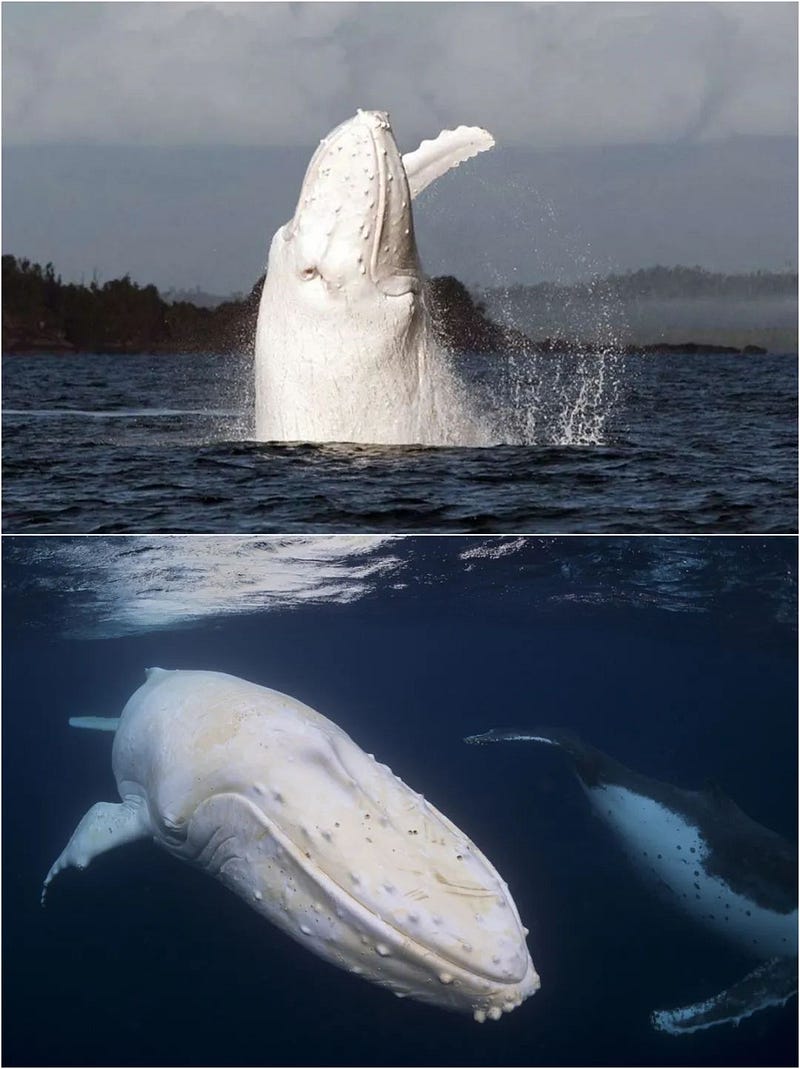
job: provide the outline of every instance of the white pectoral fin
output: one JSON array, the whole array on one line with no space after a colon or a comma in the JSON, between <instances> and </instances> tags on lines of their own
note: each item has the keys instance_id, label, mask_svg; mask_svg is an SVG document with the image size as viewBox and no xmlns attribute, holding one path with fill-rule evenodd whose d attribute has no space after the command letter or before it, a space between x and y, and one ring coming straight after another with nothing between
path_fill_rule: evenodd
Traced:
<instances>
[{"instance_id":1,"label":"white pectoral fin","mask_svg":"<svg viewBox=\"0 0 800 1069\"><path fill-rule=\"evenodd\" d=\"M69 718L69 726L79 728L115 732L119 726L120 720L119 716L115 718L91 716L84 716L82 717L73 717Z\"/></svg>"},{"instance_id":2,"label":"white pectoral fin","mask_svg":"<svg viewBox=\"0 0 800 1069\"><path fill-rule=\"evenodd\" d=\"M797 958L781 958L771 960L755 969L740 981L719 994L702 1002L672 1010L654 1012L651 1017L653 1026L658 1030L675 1035L688 1034L722 1024L737 1024L745 1018L761 1010L782 1005L797 992Z\"/></svg>"},{"instance_id":3,"label":"white pectoral fin","mask_svg":"<svg viewBox=\"0 0 800 1069\"><path fill-rule=\"evenodd\" d=\"M146 806L143 799L129 799L120 803L98 802L82 818L65 848L51 867L44 881L41 900L44 904L47 887L58 873L69 867L85 868L97 856L116 847L147 836L150 830Z\"/></svg>"},{"instance_id":4,"label":"white pectoral fin","mask_svg":"<svg viewBox=\"0 0 800 1069\"><path fill-rule=\"evenodd\" d=\"M448 171L480 153L493 147L495 143L494 138L484 128L461 126L453 130L444 130L435 139L423 141L417 149L403 156L403 162L407 175L412 200L432 182Z\"/></svg>"}]
</instances>

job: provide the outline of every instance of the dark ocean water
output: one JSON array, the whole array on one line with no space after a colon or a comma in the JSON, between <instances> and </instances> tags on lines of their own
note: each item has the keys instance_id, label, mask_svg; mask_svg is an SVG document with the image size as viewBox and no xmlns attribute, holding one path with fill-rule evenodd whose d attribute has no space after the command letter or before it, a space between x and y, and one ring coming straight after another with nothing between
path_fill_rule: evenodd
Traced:
<instances>
[{"instance_id":1,"label":"dark ocean water","mask_svg":"<svg viewBox=\"0 0 800 1069\"><path fill-rule=\"evenodd\" d=\"M466 747L461 736L506 724L567 727L643 773L692 788L713 779L751 816L796 842L797 796L796 539L180 539L4 539L3 736L4 1065L707 1066L797 1065L797 1000L728 1028L673 1039L650 1029L649 1012L707 997L741 977L754 963L664 907L631 872L587 805L562 755L540 747ZM57 878L43 910L38 903L42 878L89 805L116 798L108 734L69 729L71 715L115 715L153 665L227 671L290 693L324 712L471 835L506 879L525 923L542 990L501 1021L483 1024L393 996L321 961L262 919L222 886L144 842L121 848Z\"/></svg>"},{"instance_id":2,"label":"dark ocean water","mask_svg":"<svg viewBox=\"0 0 800 1069\"><path fill-rule=\"evenodd\" d=\"M574 366L540 358L537 366L501 359L464 359L465 374L504 416L512 433L536 420L533 445L498 445L487 449L255 443L252 439L251 369L239 361L221 357L129 356L17 356L4 358L3 430L4 446L3 516L5 532L489 532L793 532L797 526L797 360L789 354L757 357L628 357L607 362L602 381L584 371L579 383Z\"/></svg>"}]
</instances>

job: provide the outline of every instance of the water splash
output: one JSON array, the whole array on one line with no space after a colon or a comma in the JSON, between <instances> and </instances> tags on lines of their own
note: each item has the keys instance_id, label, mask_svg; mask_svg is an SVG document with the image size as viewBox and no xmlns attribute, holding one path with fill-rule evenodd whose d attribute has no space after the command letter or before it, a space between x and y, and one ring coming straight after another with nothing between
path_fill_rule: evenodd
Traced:
<instances>
[{"instance_id":1,"label":"water splash","mask_svg":"<svg viewBox=\"0 0 800 1069\"><path fill-rule=\"evenodd\" d=\"M324 349L322 328L301 344L291 312L297 302L277 275L274 298L261 313L268 328L257 342L256 374L261 384L256 390L256 436L260 439L335 441L375 444L482 447L502 444L576 446L603 445L618 404L622 366L619 354L622 308L598 285L590 291L590 301L555 309L555 336L567 345L554 351L526 344L523 336L542 338L541 323L531 322L505 279L491 300L490 316L520 339L505 352L481 356L482 368L471 354L448 352L436 339L426 314L416 313L409 325L399 324L390 303L369 310L352 308L332 334L338 358ZM514 176L505 179L504 201L520 216L504 224L530 233L530 252L537 256L536 237L560 230L554 208ZM574 245L573 261L581 274L593 267L590 248L569 235L561 235L565 246ZM435 185L426 200L450 210ZM269 356L274 336L283 341ZM498 204L496 184L492 188L492 204ZM548 263L538 263L539 271L548 272ZM556 287L564 281L556 270ZM274 352L281 359L273 366Z\"/></svg>"},{"instance_id":2,"label":"water splash","mask_svg":"<svg viewBox=\"0 0 800 1069\"><path fill-rule=\"evenodd\" d=\"M503 203L519 205L512 222L515 229L530 233L530 249L540 273L553 279L553 299L531 309L525 288L495 273L493 290L483 295L489 315L505 328L539 341L555 338L565 347L553 346L555 352L522 346L509 354L497 384L496 415L504 440L512 443L565 446L604 445L621 400L623 370L620 341L627 327L621 302L602 285L590 245L576 235L565 232L553 204L539 196L527 180L508 179L509 193ZM577 273L590 276L584 301L564 300L562 288L568 283L563 268L544 259L538 244L545 237L544 246L557 244L566 249Z\"/></svg>"}]
</instances>

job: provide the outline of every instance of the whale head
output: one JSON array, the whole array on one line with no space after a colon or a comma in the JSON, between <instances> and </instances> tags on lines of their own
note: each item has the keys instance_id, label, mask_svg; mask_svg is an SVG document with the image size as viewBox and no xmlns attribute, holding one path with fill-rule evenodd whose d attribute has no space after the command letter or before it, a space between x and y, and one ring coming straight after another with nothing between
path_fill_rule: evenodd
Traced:
<instances>
[{"instance_id":1,"label":"whale head","mask_svg":"<svg viewBox=\"0 0 800 1069\"><path fill-rule=\"evenodd\" d=\"M421 291L422 277L414 235L409 186L403 162L386 111L359 111L356 116L339 125L321 142L309 163L293 219L279 231L273 251L289 262L296 280L322 296L368 296L376 292L389 297L401 297Z\"/></svg>"},{"instance_id":2,"label":"whale head","mask_svg":"<svg viewBox=\"0 0 800 1069\"><path fill-rule=\"evenodd\" d=\"M439 348L416 246L411 200L444 173L494 144L491 134L480 128L462 126L422 142L416 150L401 156L385 111L360 111L323 138L308 166L294 216L273 235L259 306L255 343L255 437L261 441L344 441L383 444L461 440L463 419L459 388Z\"/></svg>"}]
</instances>

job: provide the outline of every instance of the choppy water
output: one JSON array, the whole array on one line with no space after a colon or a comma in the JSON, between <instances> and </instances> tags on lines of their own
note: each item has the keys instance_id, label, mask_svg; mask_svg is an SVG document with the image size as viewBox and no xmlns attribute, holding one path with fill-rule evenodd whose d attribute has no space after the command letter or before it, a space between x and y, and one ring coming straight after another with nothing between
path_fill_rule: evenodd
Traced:
<instances>
[{"instance_id":1,"label":"choppy water","mask_svg":"<svg viewBox=\"0 0 800 1069\"><path fill-rule=\"evenodd\" d=\"M462 736L502 723L537 723L572 730L647 775L692 788L714 779L749 815L796 841L797 568L795 539L302 538L82 539L6 537L3 542L4 1065L497 1065L696 1066L797 1065L797 1000L728 1028L676 1038L652 1031L649 1013L715 994L753 967L749 958L670 910L637 880L587 805L562 754L532 747L480 748L463 745ZM108 735L69 729L72 715L115 715L152 665L223 670L289 692L328 715L471 835L506 879L525 923L542 990L501 1021L484 1024L403 999L328 965L259 917L225 888L145 842L121 848L57 879L41 909L40 882L84 811L98 799L115 799Z\"/></svg>"},{"instance_id":2,"label":"choppy water","mask_svg":"<svg viewBox=\"0 0 800 1069\"><path fill-rule=\"evenodd\" d=\"M684 357L680 355L572 360L464 357L463 373L476 397L501 417L511 443L481 449L256 443L252 439L251 368L232 358L187 356L17 356L4 358L4 531L9 532L350 532L354 531L787 532L796 530L797 368L792 355Z\"/></svg>"}]
</instances>

